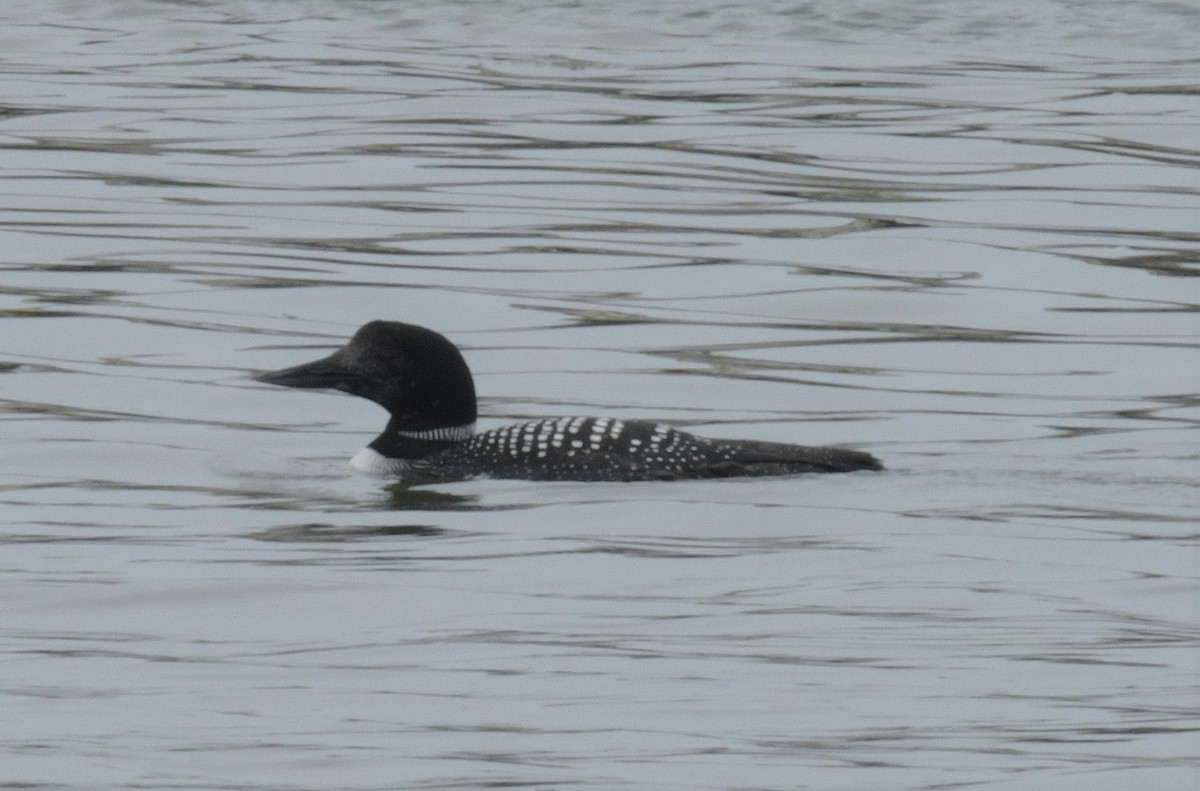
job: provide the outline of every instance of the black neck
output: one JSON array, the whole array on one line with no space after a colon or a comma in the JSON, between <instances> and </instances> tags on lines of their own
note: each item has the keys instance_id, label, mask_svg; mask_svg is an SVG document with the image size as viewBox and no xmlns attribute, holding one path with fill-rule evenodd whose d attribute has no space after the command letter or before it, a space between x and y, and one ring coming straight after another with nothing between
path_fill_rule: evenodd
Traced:
<instances>
[{"instance_id":1,"label":"black neck","mask_svg":"<svg viewBox=\"0 0 1200 791\"><path fill-rule=\"evenodd\" d=\"M434 429L416 430L398 425L401 421L393 418L383 432L370 443L369 447L387 458L411 460L422 458L450 447L466 439L473 431L473 423L458 427L445 427Z\"/></svg>"}]
</instances>

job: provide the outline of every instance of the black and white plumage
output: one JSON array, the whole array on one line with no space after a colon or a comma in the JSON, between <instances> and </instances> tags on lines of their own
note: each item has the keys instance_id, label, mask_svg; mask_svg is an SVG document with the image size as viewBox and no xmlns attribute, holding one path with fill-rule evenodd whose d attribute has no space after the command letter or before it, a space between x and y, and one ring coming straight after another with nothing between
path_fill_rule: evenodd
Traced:
<instances>
[{"instance_id":1,"label":"black and white plumage","mask_svg":"<svg viewBox=\"0 0 1200 791\"><path fill-rule=\"evenodd\" d=\"M519 423L476 434L476 401L472 376L458 349L443 336L425 328L398 322L374 321L363 326L347 345L322 360L259 376L260 381L298 388L331 388L368 398L385 407L391 415L387 428L351 462L359 469L396 475L418 482L455 481L478 477L558 481L621 481L690 479L883 469L879 461L869 454L835 447L811 447L761 441L712 439L693 435L656 422L589 417L550 418Z\"/></svg>"}]
</instances>

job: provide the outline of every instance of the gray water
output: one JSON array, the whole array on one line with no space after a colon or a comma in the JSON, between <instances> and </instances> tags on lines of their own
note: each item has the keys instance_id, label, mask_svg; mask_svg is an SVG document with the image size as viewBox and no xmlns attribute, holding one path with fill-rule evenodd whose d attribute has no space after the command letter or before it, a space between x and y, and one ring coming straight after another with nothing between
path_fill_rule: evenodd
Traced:
<instances>
[{"instance_id":1,"label":"gray water","mask_svg":"<svg viewBox=\"0 0 1200 791\"><path fill-rule=\"evenodd\" d=\"M1189 789L1200 779L1197 476L1200 195L1200 6L1189 3L878 1L717 3L325 2L0 3L0 563L0 787L206 789L1032 789ZM459 343L476 374L485 427L528 416L591 414L668 420L702 434L860 447L884 459L887 472L685 483L573 484L485 481L412 489L353 472L345 461L383 427L382 410L350 396L272 389L249 376L323 355L373 317L430 325Z\"/></svg>"}]
</instances>

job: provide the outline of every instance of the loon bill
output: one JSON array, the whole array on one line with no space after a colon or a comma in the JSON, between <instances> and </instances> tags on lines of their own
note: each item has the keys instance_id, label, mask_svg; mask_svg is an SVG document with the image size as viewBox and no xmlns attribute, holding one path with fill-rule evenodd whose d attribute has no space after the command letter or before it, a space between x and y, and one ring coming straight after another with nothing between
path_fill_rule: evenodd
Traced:
<instances>
[{"instance_id":1,"label":"loon bill","mask_svg":"<svg viewBox=\"0 0 1200 791\"><path fill-rule=\"evenodd\" d=\"M586 417L551 418L514 424L481 433L475 432L476 398L472 376L459 350L442 335L422 327L393 321L372 321L359 329L348 344L324 359L255 377L260 381L295 388L335 389L372 400L387 409L391 417L384 431L350 462L359 470L396 475L419 482L447 482L479 477L557 481L637 481L785 475L813 472L844 472L883 469L881 462L868 453L834 447L810 447L762 441L715 439L696 436L657 422Z\"/></svg>"}]
</instances>

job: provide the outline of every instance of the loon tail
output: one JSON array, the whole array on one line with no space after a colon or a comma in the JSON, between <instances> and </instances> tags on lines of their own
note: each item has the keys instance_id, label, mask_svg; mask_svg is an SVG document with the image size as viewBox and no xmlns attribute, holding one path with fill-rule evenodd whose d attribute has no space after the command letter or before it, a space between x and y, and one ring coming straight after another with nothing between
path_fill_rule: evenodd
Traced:
<instances>
[{"instance_id":1,"label":"loon tail","mask_svg":"<svg viewBox=\"0 0 1200 791\"><path fill-rule=\"evenodd\" d=\"M794 445L763 441L738 441L727 446L729 474L734 475L754 474L761 475L784 474L806 472L849 472L861 470L883 470L883 465L877 458L867 453L837 447L823 446L818 447Z\"/></svg>"}]
</instances>

